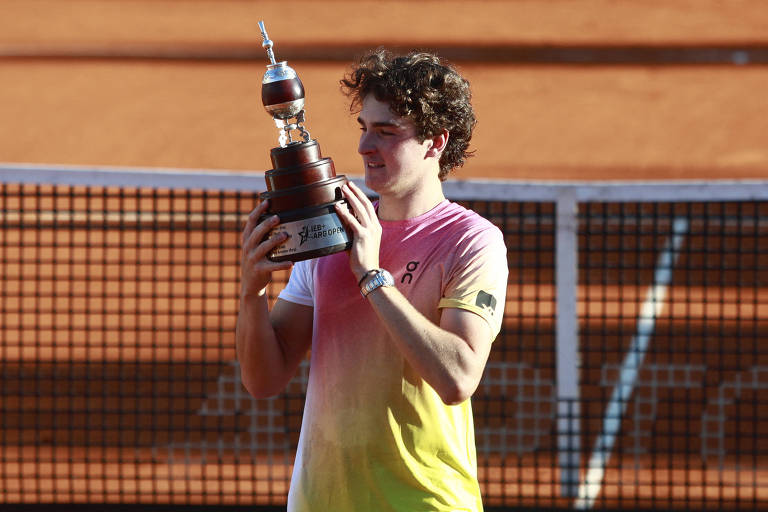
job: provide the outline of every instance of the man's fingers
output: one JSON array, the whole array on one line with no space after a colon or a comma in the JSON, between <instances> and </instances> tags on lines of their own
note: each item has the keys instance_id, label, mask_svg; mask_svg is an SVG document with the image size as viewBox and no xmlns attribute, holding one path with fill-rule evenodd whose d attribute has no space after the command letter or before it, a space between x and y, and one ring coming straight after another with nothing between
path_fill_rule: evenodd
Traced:
<instances>
[{"instance_id":1,"label":"man's fingers","mask_svg":"<svg viewBox=\"0 0 768 512\"><path fill-rule=\"evenodd\" d=\"M264 213L268 206L268 201L264 200L259 203L254 210L252 210L247 219L247 221L243 231L242 240L242 244L244 248L247 241L251 234L258 224L260 218Z\"/></svg>"},{"instance_id":2,"label":"man's fingers","mask_svg":"<svg viewBox=\"0 0 768 512\"><path fill-rule=\"evenodd\" d=\"M288 239L289 235L285 232L278 232L269 238L263 241L258 247L258 251L263 253L264 257L274 249L286 240Z\"/></svg>"},{"instance_id":3,"label":"man's fingers","mask_svg":"<svg viewBox=\"0 0 768 512\"><path fill-rule=\"evenodd\" d=\"M266 287L271 280L272 273L276 271L289 270L293 264L290 260L277 262L271 260L266 256L288 238L288 234L282 231L278 231L268 238L269 232L281 221L276 214L263 219L268 207L267 201L263 201L250 213L243 232L241 269L243 273L242 279L243 293L249 294L254 293L262 294L266 292Z\"/></svg>"},{"instance_id":4,"label":"man's fingers","mask_svg":"<svg viewBox=\"0 0 768 512\"><path fill-rule=\"evenodd\" d=\"M376 213L372 203L368 198L364 191L357 186L354 182L348 181L348 189L353 193L360 203L366 210L371 217L375 217Z\"/></svg>"},{"instance_id":5,"label":"man's fingers","mask_svg":"<svg viewBox=\"0 0 768 512\"><path fill-rule=\"evenodd\" d=\"M250 270L258 272L271 272L290 269L292 265L291 261L274 262L268 258L268 254L288 238L288 234L284 232L280 232L265 240L259 239L260 243L251 250L246 252L245 251L243 264Z\"/></svg>"},{"instance_id":6,"label":"man's fingers","mask_svg":"<svg viewBox=\"0 0 768 512\"><path fill-rule=\"evenodd\" d=\"M366 226L370 225L370 220L376 216L375 211L364 193L358 187L352 188L350 181L342 186L345 197L352 208L355 217L359 224Z\"/></svg>"},{"instance_id":7,"label":"man's fingers","mask_svg":"<svg viewBox=\"0 0 768 512\"><path fill-rule=\"evenodd\" d=\"M273 272L283 270L288 270L292 268L293 264L290 260L287 260L278 262L274 262L270 260L265 260L268 262L265 266L268 271Z\"/></svg>"},{"instance_id":8,"label":"man's fingers","mask_svg":"<svg viewBox=\"0 0 768 512\"><path fill-rule=\"evenodd\" d=\"M272 228L279 224L280 220L277 215L272 215L260 223L248 233L247 237L243 242L243 250L246 252L250 252L256 248L262 241Z\"/></svg>"},{"instance_id":9,"label":"man's fingers","mask_svg":"<svg viewBox=\"0 0 768 512\"><path fill-rule=\"evenodd\" d=\"M356 229L359 224L358 220L350 211L346 203L338 202L334 204L336 212L344 223L351 229Z\"/></svg>"}]
</instances>

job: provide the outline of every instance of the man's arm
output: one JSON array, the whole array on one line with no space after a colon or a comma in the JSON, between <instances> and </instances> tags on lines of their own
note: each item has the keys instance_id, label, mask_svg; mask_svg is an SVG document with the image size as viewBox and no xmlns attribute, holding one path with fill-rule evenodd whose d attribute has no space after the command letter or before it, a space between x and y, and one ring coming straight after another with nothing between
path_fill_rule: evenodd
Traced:
<instances>
[{"instance_id":1,"label":"man's arm","mask_svg":"<svg viewBox=\"0 0 768 512\"><path fill-rule=\"evenodd\" d=\"M258 225L258 220L268 206L263 201L250 215L243 233L243 247L240 310L238 314L236 330L236 347L243 385L254 397L261 398L272 396L282 391L292 377L311 344L313 308L278 299L271 313L269 309L266 290L274 271L291 269L291 262L273 262L265 257L272 249L284 241L285 235L275 237L270 240L262 241L271 228L279 222L275 215Z\"/></svg>"},{"instance_id":2,"label":"man's arm","mask_svg":"<svg viewBox=\"0 0 768 512\"><path fill-rule=\"evenodd\" d=\"M394 287L381 287L368 294L369 301L406 360L437 393L446 404L458 404L469 398L479 384L490 350L493 332L486 320L471 311L455 308L446 308L442 310L440 325L436 325L424 316ZM354 216L345 209L337 206L336 211L353 232L353 244L350 253L350 267L358 279L368 270L378 268L378 257L381 234L381 226L372 205L363 192L352 183L343 187L345 195L354 212Z\"/></svg>"},{"instance_id":3,"label":"man's arm","mask_svg":"<svg viewBox=\"0 0 768 512\"><path fill-rule=\"evenodd\" d=\"M381 287L368 294L367 298L400 351L409 363L436 392L447 405L455 405L468 399L474 392L479 384L492 345L492 330L486 320L471 311L455 308L443 308L439 327L425 317L394 287Z\"/></svg>"},{"instance_id":4,"label":"man's arm","mask_svg":"<svg viewBox=\"0 0 768 512\"><path fill-rule=\"evenodd\" d=\"M241 298L241 306L237 321L236 336L237 357L240 365L241 381L250 394L257 398L266 398L280 393L295 374L311 343L313 308L278 299L271 312L268 311L266 297Z\"/></svg>"}]
</instances>

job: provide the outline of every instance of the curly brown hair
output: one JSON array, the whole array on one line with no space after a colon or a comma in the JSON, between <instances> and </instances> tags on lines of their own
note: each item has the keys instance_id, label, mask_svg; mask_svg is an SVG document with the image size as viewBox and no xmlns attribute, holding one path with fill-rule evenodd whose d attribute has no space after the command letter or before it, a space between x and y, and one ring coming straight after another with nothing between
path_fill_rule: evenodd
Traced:
<instances>
[{"instance_id":1,"label":"curly brown hair","mask_svg":"<svg viewBox=\"0 0 768 512\"><path fill-rule=\"evenodd\" d=\"M451 170L464 164L465 159L472 156L473 152L467 151L473 130L477 122L471 102L470 83L458 73L455 68L434 54L414 51L402 56L396 56L384 49L380 48L363 56L360 60L341 81L342 90L351 99L350 110L354 113L359 112L364 98L372 93L377 100L388 103L393 113L411 120L415 125L417 138L421 142L440 133L445 129L449 132L449 139L440 159L439 180L444 181Z\"/></svg>"}]
</instances>

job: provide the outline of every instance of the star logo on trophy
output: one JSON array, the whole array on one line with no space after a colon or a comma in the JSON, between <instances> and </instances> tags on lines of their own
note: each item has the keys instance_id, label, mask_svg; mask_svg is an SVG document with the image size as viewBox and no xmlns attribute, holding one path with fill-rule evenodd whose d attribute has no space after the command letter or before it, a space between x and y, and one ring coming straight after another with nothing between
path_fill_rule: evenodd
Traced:
<instances>
[{"instance_id":1,"label":"star logo on trophy","mask_svg":"<svg viewBox=\"0 0 768 512\"><path fill-rule=\"evenodd\" d=\"M298 233L300 237L300 241L299 246L303 245L307 240L309 235L309 229L307 225L305 225L299 233Z\"/></svg>"}]
</instances>

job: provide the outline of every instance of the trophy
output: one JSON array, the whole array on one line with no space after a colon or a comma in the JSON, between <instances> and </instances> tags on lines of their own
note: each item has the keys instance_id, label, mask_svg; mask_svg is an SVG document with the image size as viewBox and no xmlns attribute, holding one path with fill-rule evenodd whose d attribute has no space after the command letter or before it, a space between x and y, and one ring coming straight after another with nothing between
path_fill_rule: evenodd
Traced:
<instances>
[{"instance_id":1,"label":"trophy","mask_svg":"<svg viewBox=\"0 0 768 512\"><path fill-rule=\"evenodd\" d=\"M351 238L335 211L335 204L342 203L348 207L340 188L348 179L343 175L337 176L332 159L322 157L317 140L310 140L310 134L304 126L304 87L295 71L284 61L276 62L272 48L274 43L268 38L264 24L261 20L259 25L263 39L262 45L266 50L270 62L262 81L262 102L267 112L272 116L279 131L279 147L271 148L270 155L273 168L265 173L267 191L260 195L261 200L269 200L269 207L263 218L277 214L281 222L268 233L267 239L284 232L289 235L286 241L279 245L267 255L271 261L299 261L327 255L347 249L351 246ZM299 131L302 140L293 140L293 131Z\"/></svg>"}]
</instances>

